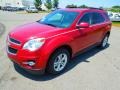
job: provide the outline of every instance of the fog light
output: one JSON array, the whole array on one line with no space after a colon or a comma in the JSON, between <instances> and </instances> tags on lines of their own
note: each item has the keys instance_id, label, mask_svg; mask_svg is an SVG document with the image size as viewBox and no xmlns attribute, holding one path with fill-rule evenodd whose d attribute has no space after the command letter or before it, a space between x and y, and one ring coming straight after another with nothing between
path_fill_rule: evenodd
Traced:
<instances>
[{"instance_id":1,"label":"fog light","mask_svg":"<svg viewBox=\"0 0 120 90\"><path fill-rule=\"evenodd\" d=\"M29 62L24 62L22 63L30 66L34 66L35 64L35 62L33 61L27 61Z\"/></svg>"},{"instance_id":2,"label":"fog light","mask_svg":"<svg viewBox=\"0 0 120 90\"><path fill-rule=\"evenodd\" d=\"M35 64L35 62L31 61L29 61L28 64L30 66L34 66Z\"/></svg>"}]
</instances>

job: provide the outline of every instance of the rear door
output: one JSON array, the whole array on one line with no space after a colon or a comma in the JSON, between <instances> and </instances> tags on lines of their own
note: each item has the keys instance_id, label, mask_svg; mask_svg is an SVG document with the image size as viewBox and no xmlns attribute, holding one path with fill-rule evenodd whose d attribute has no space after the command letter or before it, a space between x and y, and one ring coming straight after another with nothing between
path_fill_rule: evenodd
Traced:
<instances>
[{"instance_id":1,"label":"rear door","mask_svg":"<svg viewBox=\"0 0 120 90\"><path fill-rule=\"evenodd\" d=\"M91 26L93 30L91 31L94 31L91 36L92 40L91 38L93 44L94 43L100 42L100 41L102 37L106 27L105 20L105 19L102 13L96 12L92 12L91 22Z\"/></svg>"},{"instance_id":2,"label":"rear door","mask_svg":"<svg viewBox=\"0 0 120 90\"><path fill-rule=\"evenodd\" d=\"M87 28L81 28L78 30L80 35L78 39L77 38L78 42L79 46L78 45L79 50L84 49L90 46L95 44L100 41L101 38L103 34L103 32L105 28L105 23L104 25L105 20L103 16L101 16L103 15L97 12L88 12L84 14L83 14L82 18L79 20L78 24L80 24L82 22L86 22L90 24L91 25Z\"/></svg>"}]
</instances>

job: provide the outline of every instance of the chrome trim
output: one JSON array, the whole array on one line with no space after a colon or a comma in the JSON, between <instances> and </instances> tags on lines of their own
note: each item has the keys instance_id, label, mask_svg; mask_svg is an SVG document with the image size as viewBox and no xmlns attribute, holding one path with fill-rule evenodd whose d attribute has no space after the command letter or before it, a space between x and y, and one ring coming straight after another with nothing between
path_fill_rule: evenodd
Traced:
<instances>
[{"instance_id":1,"label":"chrome trim","mask_svg":"<svg viewBox=\"0 0 120 90\"><path fill-rule=\"evenodd\" d=\"M76 26L79 25L79 21L82 19L84 15L91 13L92 14L93 13L98 13L100 12L92 11L88 11L90 12L86 12L80 17L81 18L77 21ZM106 23L106 19L103 14L102 12L102 14L100 13L104 18L104 22L94 24L90 24L90 27L98 25L105 24ZM91 16L92 16L93 15L91 15Z\"/></svg>"},{"instance_id":2,"label":"chrome trim","mask_svg":"<svg viewBox=\"0 0 120 90\"><path fill-rule=\"evenodd\" d=\"M20 45L22 44L18 44L11 41L9 35L8 37L8 41L13 44L21 46ZM13 39L17 41L16 39L12 38ZM21 43L21 42L20 41L20 43Z\"/></svg>"},{"instance_id":3,"label":"chrome trim","mask_svg":"<svg viewBox=\"0 0 120 90\"><path fill-rule=\"evenodd\" d=\"M9 53L8 47L10 46L7 46L6 51L7 49L7 53L13 55L18 55L10 52Z\"/></svg>"}]
</instances>

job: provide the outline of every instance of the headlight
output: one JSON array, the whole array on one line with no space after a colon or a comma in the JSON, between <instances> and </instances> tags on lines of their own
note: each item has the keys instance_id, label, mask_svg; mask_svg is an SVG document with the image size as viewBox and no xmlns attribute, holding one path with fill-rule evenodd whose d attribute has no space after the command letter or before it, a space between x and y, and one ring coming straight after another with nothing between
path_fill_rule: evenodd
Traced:
<instances>
[{"instance_id":1,"label":"headlight","mask_svg":"<svg viewBox=\"0 0 120 90\"><path fill-rule=\"evenodd\" d=\"M24 44L23 49L26 49L30 51L34 51L38 49L44 44L45 40L45 38L36 38L38 39L34 39L30 40Z\"/></svg>"}]
</instances>

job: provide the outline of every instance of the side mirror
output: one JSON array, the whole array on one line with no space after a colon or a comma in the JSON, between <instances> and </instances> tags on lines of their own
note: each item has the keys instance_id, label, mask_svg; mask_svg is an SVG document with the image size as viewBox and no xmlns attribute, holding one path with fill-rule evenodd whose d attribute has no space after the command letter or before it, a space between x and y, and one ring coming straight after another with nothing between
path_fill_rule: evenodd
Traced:
<instances>
[{"instance_id":1,"label":"side mirror","mask_svg":"<svg viewBox=\"0 0 120 90\"><path fill-rule=\"evenodd\" d=\"M80 28L87 28L91 25L89 23L85 22L81 22L80 24L75 27Z\"/></svg>"}]
</instances>

